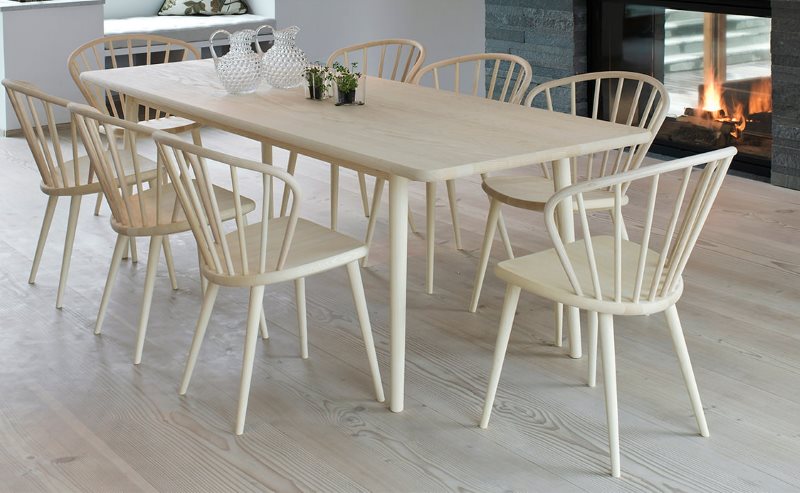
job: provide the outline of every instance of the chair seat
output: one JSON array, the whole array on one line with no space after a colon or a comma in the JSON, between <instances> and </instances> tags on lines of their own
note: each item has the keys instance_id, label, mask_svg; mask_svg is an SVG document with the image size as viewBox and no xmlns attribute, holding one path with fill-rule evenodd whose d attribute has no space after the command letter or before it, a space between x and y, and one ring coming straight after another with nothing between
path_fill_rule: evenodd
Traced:
<instances>
[{"instance_id":1,"label":"chair seat","mask_svg":"<svg viewBox=\"0 0 800 493\"><path fill-rule=\"evenodd\" d=\"M130 223L137 226L122 226L112 217L112 227L118 233L129 236L143 236L166 235L187 231L191 229L187 219L178 199L172 184L162 186L159 198L155 188L149 189L140 194L135 194L127 199L130 205L127 209L131 215ZM224 221L229 220L235 217L234 193L224 188L213 185L213 191L218 201L220 217ZM241 196L241 206L244 214L252 212L256 205L254 201L246 197ZM145 216L142 221L142 209L139 202L142 202ZM195 180L194 185L197 190L200 190ZM156 207L158 200L160 207Z\"/></svg>"},{"instance_id":2,"label":"chair seat","mask_svg":"<svg viewBox=\"0 0 800 493\"><path fill-rule=\"evenodd\" d=\"M67 182L64 187L51 188L41 182L40 188L47 195L65 196L86 195L101 192L101 187L95 174L92 183L88 183L90 168L90 161L88 156L80 156L77 161L79 180L80 185L75 186L75 160L64 161L64 166ZM157 163L143 156L138 155L141 180L146 181L156 178ZM129 184L134 182L134 168L131 153L120 153L123 168Z\"/></svg>"},{"instance_id":3,"label":"chair seat","mask_svg":"<svg viewBox=\"0 0 800 493\"><path fill-rule=\"evenodd\" d=\"M200 124L192 120L177 116L168 116L166 117L139 121L138 124L155 130L159 130L175 134L187 132L191 130L201 128ZM122 128L114 126L113 129L117 135L121 135L123 131Z\"/></svg>"},{"instance_id":4,"label":"chair seat","mask_svg":"<svg viewBox=\"0 0 800 493\"><path fill-rule=\"evenodd\" d=\"M483 190L491 197L503 203L520 208L540 211L544 209L544 205L555 192L553 180L542 176L520 176L507 175L503 176L487 176L482 183ZM584 202L587 210L598 210L611 209L614 205L614 193L607 191L594 191L584 195ZM624 196L622 206L628 203L628 197ZM573 205L577 211L577 204Z\"/></svg>"},{"instance_id":5,"label":"chair seat","mask_svg":"<svg viewBox=\"0 0 800 493\"><path fill-rule=\"evenodd\" d=\"M555 249L551 249L501 262L495 267L495 272L501 279L532 293L563 304L589 310L616 315L641 315L661 312L676 302L680 297L683 287L682 278L678 283L678 288L666 298L657 297L651 302L647 301L650 291L650 282L644 281L641 292L641 300L637 303L632 302L641 247L638 243L622 240L622 302L614 302L614 238L610 236L599 236L592 239L603 300L587 298L594 295L590 268L587 257L585 241L581 240L565 245L566 251L585 296L576 295ZM659 257L657 252L648 249L644 279L652 279ZM659 283L658 289L662 288L663 278Z\"/></svg>"},{"instance_id":6,"label":"chair seat","mask_svg":"<svg viewBox=\"0 0 800 493\"><path fill-rule=\"evenodd\" d=\"M233 231L226 236L235 274L233 276L217 274L213 268L203 265L203 275L216 284L228 286L254 286L271 284L304 277L342 266L364 257L369 249L360 241L304 219L298 219L285 265L279 272L275 270L288 222L287 217L269 220L267 251L267 272L263 274L255 274L243 275L238 233ZM244 232L247 257L248 272L253 273L259 271L261 233L262 228L260 222L246 227ZM217 244L219 258L223 258L221 247Z\"/></svg>"}]
</instances>

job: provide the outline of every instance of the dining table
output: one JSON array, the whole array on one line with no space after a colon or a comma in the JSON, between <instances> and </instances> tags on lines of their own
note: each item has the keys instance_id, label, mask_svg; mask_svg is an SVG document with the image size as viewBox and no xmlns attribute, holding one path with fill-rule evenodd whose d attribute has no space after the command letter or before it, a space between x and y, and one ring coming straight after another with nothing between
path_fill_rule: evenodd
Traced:
<instances>
[{"instance_id":1,"label":"dining table","mask_svg":"<svg viewBox=\"0 0 800 493\"><path fill-rule=\"evenodd\" d=\"M410 182L439 182L553 161L555 190L571 185L570 158L646 143L653 138L646 129L466 95L372 77L366 77L366 105L336 106L331 99L319 101L305 98L303 88L277 89L264 84L251 94L228 94L220 83L211 59L181 62L82 72L82 81L125 95L128 108L146 106L262 142L262 161L272 165L271 145L388 180L389 184L390 262L390 409L395 412L403 411L406 351L407 240L408 189ZM565 319L572 357L581 357L579 312L568 307ZM566 200L558 210L558 222L566 241L574 241L572 204ZM128 110L125 117L136 120L137 111Z\"/></svg>"}]
</instances>

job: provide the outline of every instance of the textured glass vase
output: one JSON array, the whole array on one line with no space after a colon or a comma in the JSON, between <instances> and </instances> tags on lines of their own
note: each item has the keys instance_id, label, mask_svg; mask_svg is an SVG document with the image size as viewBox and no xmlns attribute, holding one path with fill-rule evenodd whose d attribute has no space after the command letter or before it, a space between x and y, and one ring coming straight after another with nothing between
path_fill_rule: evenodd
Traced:
<instances>
[{"instance_id":1,"label":"textured glass vase","mask_svg":"<svg viewBox=\"0 0 800 493\"><path fill-rule=\"evenodd\" d=\"M304 71L308 64L305 53L296 46L295 39L300 29L296 25L280 30L273 30L274 38L274 45L264 54L264 79L272 86L276 88L285 89L297 87L305 83Z\"/></svg>"},{"instance_id":2,"label":"textured glass vase","mask_svg":"<svg viewBox=\"0 0 800 493\"><path fill-rule=\"evenodd\" d=\"M213 33L209 39L211 52L213 57L218 76L226 91L232 94L245 94L254 92L261 82L264 72L263 52L256 41L256 52L251 48L251 44L256 40L260 30L271 26L265 25L254 31L249 29L238 31L232 34L225 30L219 30ZM213 41L218 34L228 34L230 49L226 55L219 58L216 54Z\"/></svg>"}]
</instances>

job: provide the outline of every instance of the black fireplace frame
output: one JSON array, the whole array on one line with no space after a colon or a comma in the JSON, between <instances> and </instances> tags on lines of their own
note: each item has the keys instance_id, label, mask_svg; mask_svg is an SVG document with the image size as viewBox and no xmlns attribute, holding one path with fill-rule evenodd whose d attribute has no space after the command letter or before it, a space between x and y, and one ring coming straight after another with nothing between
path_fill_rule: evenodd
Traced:
<instances>
[{"instance_id":1,"label":"black fireplace frame","mask_svg":"<svg viewBox=\"0 0 800 493\"><path fill-rule=\"evenodd\" d=\"M765 17L772 17L771 0L587 0L587 62L589 71L619 70L625 68L615 64L617 51L621 46L609 47L611 36L605 33L620 33L623 29L623 17L610 11L618 11L626 5L637 5L696 11ZM742 172L762 177L770 178L771 161L741 154L734 161L732 168ZM689 145L675 146L664 143L654 143L651 147L651 152L676 157L684 157L707 149L693 148ZM650 73L653 77L662 78L664 74ZM647 70L636 70L642 72L647 72Z\"/></svg>"}]
</instances>

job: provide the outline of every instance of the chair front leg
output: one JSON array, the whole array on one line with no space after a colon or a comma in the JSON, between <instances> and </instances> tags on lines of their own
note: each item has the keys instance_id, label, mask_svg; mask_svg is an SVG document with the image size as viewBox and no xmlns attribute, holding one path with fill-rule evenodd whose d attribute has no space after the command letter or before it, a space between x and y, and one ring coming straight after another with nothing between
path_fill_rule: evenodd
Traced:
<instances>
[{"instance_id":1,"label":"chair front leg","mask_svg":"<svg viewBox=\"0 0 800 493\"><path fill-rule=\"evenodd\" d=\"M58 199L58 196L53 195L49 196L38 240L34 258L28 282L31 284L35 283L36 276L37 274L46 240L48 236Z\"/></svg>"},{"instance_id":2,"label":"chair front leg","mask_svg":"<svg viewBox=\"0 0 800 493\"><path fill-rule=\"evenodd\" d=\"M487 219L479 261L474 280L472 296L469 309L472 313L476 312L488 263L492 245L496 231L500 214L501 202L491 198L489 212Z\"/></svg>"},{"instance_id":3,"label":"chair front leg","mask_svg":"<svg viewBox=\"0 0 800 493\"><path fill-rule=\"evenodd\" d=\"M250 289L250 296L242 368L235 432L236 435L241 435L243 432L251 382L257 338L260 314L263 310L263 302L264 286L256 286Z\"/></svg>"},{"instance_id":4,"label":"chair front leg","mask_svg":"<svg viewBox=\"0 0 800 493\"><path fill-rule=\"evenodd\" d=\"M587 381L589 387L595 387L596 385L597 348L598 338L598 313L593 311L587 312L588 326L588 335L589 339L588 344L588 376Z\"/></svg>"},{"instance_id":5,"label":"chair front leg","mask_svg":"<svg viewBox=\"0 0 800 493\"><path fill-rule=\"evenodd\" d=\"M330 173L331 173L330 182L331 205L330 216L330 226L333 231L338 230L338 210L339 178L339 172L340 170L338 165L331 164Z\"/></svg>"},{"instance_id":6,"label":"chair front leg","mask_svg":"<svg viewBox=\"0 0 800 493\"><path fill-rule=\"evenodd\" d=\"M599 321L600 346L602 358L605 397L612 477L620 477L620 459L618 413L614 335L613 316L608 314L599 314Z\"/></svg>"},{"instance_id":7,"label":"chair front leg","mask_svg":"<svg viewBox=\"0 0 800 493\"><path fill-rule=\"evenodd\" d=\"M364 342L376 397L377 402L385 402L385 397L375 349L374 342L364 290L358 263L359 262L355 261L347 264L347 269L353 296Z\"/></svg>"},{"instance_id":8,"label":"chair front leg","mask_svg":"<svg viewBox=\"0 0 800 493\"><path fill-rule=\"evenodd\" d=\"M70 266L76 228L80 209L81 195L71 196L68 222L63 254L60 277L57 293L56 308L63 308L63 299L66 287L69 270Z\"/></svg>"},{"instance_id":9,"label":"chair front leg","mask_svg":"<svg viewBox=\"0 0 800 493\"><path fill-rule=\"evenodd\" d=\"M309 357L308 352L307 318L307 316L305 289L305 278L300 278L295 280L295 289L297 309L297 316L300 339L300 350L302 359L306 359Z\"/></svg>"},{"instance_id":10,"label":"chair front leg","mask_svg":"<svg viewBox=\"0 0 800 493\"><path fill-rule=\"evenodd\" d=\"M494 354L493 363L486 396L480 427L486 429L488 425L505 356L513 324L516 309L518 304L521 288L515 285L509 284L506 289L504 304L502 310Z\"/></svg>"},{"instance_id":11,"label":"chair front leg","mask_svg":"<svg viewBox=\"0 0 800 493\"><path fill-rule=\"evenodd\" d=\"M454 237L457 250L461 250L463 249L461 237L461 231L458 211L455 180L447 180L446 185L451 214L452 225L454 230Z\"/></svg>"}]
</instances>

